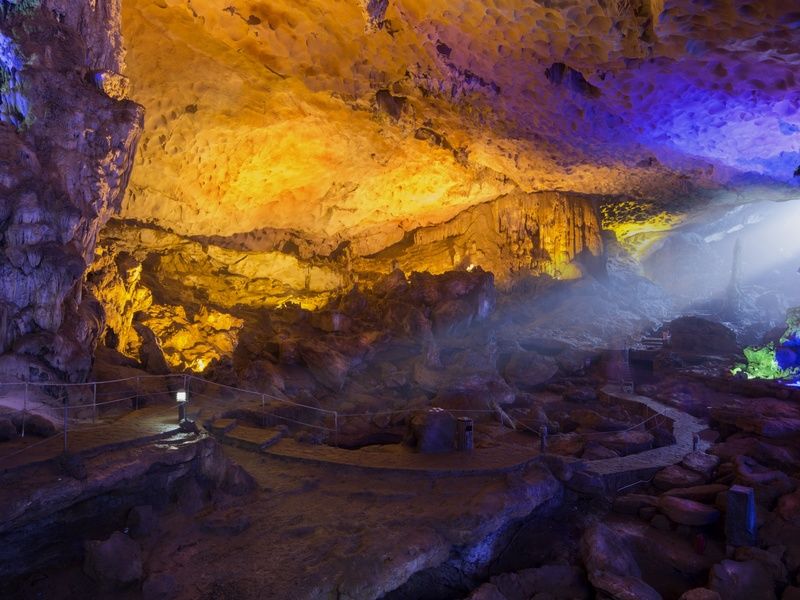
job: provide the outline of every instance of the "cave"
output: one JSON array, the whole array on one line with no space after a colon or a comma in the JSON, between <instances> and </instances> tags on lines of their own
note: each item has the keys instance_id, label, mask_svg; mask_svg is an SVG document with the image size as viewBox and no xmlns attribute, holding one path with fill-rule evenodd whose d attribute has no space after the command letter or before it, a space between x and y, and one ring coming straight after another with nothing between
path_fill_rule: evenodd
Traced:
<instances>
[{"instance_id":1,"label":"cave","mask_svg":"<svg viewBox=\"0 0 800 600\"><path fill-rule=\"evenodd\" d=\"M800 6L789 0L0 0L0 597L27 599L543 600L548 599L783 600L800 598L800 92Z\"/></svg>"}]
</instances>

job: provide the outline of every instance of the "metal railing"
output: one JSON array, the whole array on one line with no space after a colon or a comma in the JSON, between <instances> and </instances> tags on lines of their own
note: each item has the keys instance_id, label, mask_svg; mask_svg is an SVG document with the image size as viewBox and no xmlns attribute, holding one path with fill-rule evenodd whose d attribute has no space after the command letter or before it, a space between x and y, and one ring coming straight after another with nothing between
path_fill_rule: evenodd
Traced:
<instances>
[{"instance_id":1,"label":"metal railing","mask_svg":"<svg viewBox=\"0 0 800 600\"><path fill-rule=\"evenodd\" d=\"M159 417L175 411L178 404L175 396L179 390L186 391L188 399L187 405L210 416L245 410L254 410L264 425L281 423L288 426L321 431L335 438L339 429L338 412L270 394L218 383L190 374L169 374L165 375L144 375L113 380L81 383L29 382L0 382L0 418L6 418L12 421L21 438L46 435L44 439L0 455L0 463L20 454L59 438L63 440L62 451L68 451L70 435L88 431L95 431L118 425L117 419L141 408L158 408L147 413L149 417Z\"/></svg>"},{"instance_id":2,"label":"metal railing","mask_svg":"<svg viewBox=\"0 0 800 600\"><path fill-rule=\"evenodd\" d=\"M11 419L22 438L50 433L45 439L0 455L0 467L5 460L58 438L54 433L61 433L63 452L69 450L69 435L116 426L119 418L145 407L151 408L147 415L154 417L176 412L176 393L183 389L188 395L188 406L204 414L204 418L226 415L244 419L257 419L262 426L277 425L317 432L324 438L320 440L339 446L339 436L347 430L349 420L383 420L408 415L431 407L417 407L369 412L340 412L258 391L222 384L189 374L169 374L165 375L145 375L113 380L82 383L24 382L0 383L0 417ZM515 426L541 437L557 438L565 434L537 431L519 419L504 414ZM448 410L454 416L484 416L498 413L497 408ZM647 423L665 415L657 412L623 431L644 427ZM610 432L583 433L584 436L607 435Z\"/></svg>"}]
</instances>

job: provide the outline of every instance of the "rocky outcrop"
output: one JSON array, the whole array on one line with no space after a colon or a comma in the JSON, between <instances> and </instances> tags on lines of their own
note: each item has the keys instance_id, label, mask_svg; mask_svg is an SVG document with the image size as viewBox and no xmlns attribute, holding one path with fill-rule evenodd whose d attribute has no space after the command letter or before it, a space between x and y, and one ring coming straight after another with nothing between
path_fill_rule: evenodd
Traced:
<instances>
[{"instance_id":1,"label":"rocky outcrop","mask_svg":"<svg viewBox=\"0 0 800 600\"><path fill-rule=\"evenodd\" d=\"M493 273L501 283L516 274L549 275L558 278L570 279L582 275L581 258L589 265L603 254L599 215L594 200L575 194L546 192L534 194L509 194L462 211L446 222L413 230L401 242L354 264L358 269L386 271L389 264L394 263L405 271L425 270L434 273L479 266Z\"/></svg>"},{"instance_id":2,"label":"rocky outcrop","mask_svg":"<svg viewBox=\"0 0 800 600\"><path fill-rule=\"evenodd\" d=\"M142 125L142 108L134 103L110 97L94 83L92 72L118 69L121 60L118 16L113 4L74 6L60 1L24 11L12 11L0 21L0 36L18 59L15 68L14 119L0 119L0 249L0 372L3 378L80 381L90 371L93 347L104 323L103 309L83 288L83 274L92 260L99 230L121 205ZM8 97L1 101L8 108Z\"/></svg>"}]
</instances>

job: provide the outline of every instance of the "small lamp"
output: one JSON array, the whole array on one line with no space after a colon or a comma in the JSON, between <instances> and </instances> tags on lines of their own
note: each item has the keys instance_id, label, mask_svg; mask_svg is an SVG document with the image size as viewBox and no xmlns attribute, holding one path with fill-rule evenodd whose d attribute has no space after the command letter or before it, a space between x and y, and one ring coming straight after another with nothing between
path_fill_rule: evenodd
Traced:
<instances>
[{"instance_id":1,"label":"small lamp","mask_svg":"<svg viewBox=\"0 0 800 600\"><path fill-rule=\"evenodd\" d=\"M179 424L186 420L186 405L188 401L188 394L185 389L181 389L176 392L176 399L178 406L178 420Z\"/></svg>"}]
</instances>

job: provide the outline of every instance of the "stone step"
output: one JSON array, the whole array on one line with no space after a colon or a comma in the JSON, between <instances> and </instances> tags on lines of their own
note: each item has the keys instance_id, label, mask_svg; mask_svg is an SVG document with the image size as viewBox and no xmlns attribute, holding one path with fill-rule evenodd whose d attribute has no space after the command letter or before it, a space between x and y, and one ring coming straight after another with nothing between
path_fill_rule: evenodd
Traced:
<instances>
[{"instance_id":1,"label":"stone step","mask_svg":"<svg viewBox=\"0 0 800 600\"><path fill-rule=\"evenodd\" d=\"M224 433L220 441L245 449L256 451L261 451L271 446L276 443L285 435L284 431L274 428L259 428L239 425Z\"/></svg>"},{"instance_id":2,"label":"stone step","mask_svg":"<svg viewBox=\"0 0 800 600\"><path fill-rule=\"evenodd\" d=\"M236 419L224 419L220 418L214 420L207 425L207 428L212 434L220 436L228 432L237 426L238 423Z\"/></svg>"}]
</instances>

